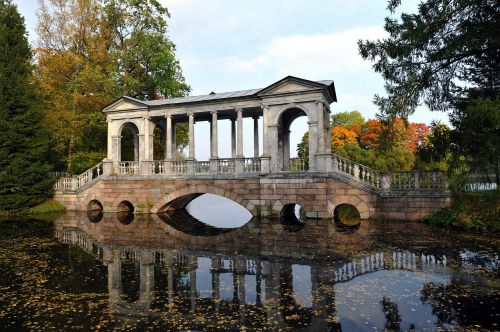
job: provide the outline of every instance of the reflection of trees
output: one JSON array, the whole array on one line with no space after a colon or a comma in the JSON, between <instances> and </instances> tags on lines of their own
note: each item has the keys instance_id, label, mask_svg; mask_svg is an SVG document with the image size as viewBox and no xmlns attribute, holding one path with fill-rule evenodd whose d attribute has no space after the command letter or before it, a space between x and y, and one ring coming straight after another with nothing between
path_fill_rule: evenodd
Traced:
<instances>
[{"instance_id":1,"label":"reflection of trees","mask_svg":"<svg viewBox=\"0 0 500 332\"><path fill-rule=\"evenodd\" d=\"M437 318L437 325L440 326L447 324L458 325L464 327L476 325L485 328L497 329L498 319L498 308L500 308L500 291L490 291L477 289L473 289L470 285L464 285L460 284L456 281L452 281L449 285L430 283L426 283L421 292L421 301L432 305L432 312Z\"/></svg>"},{"instance_id":2,"label":"reflection of trees","mask_svg":"<svg viewBox=\"0 0 500 332\"><path fill-rule=\"evenodd\" d=\"M400 331L401 318L397 304L393 302L388 298L384 296L381 302L383 312L385 316L385 329L391 331Z\"/></svg>"}]
</instances>

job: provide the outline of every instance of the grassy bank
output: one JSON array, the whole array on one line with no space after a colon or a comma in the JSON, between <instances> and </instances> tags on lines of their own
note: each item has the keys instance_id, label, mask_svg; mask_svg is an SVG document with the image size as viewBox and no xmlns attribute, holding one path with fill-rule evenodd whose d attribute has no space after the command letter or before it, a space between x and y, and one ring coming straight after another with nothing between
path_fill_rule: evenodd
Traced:
<instances>
[{"instance_id":1,"label":"grassy bank","mask_svg":"<svg viewBox=\"0 0 500 332\"><path fill-rule=\"evenodd\" d=\"M458 228L463 230L479 232L489 232L500 233L500 189L490 191L471 193L463 193L455 196L451 205L432 214L424 220L428 223L448 228Z\"/></svg>"},{"instance_id":2,"label":"grassy bank","mask_svg":"<svg viewBox=\"0 0 500 332\"><path fill-rule=\"evenodd\" d=\"M63 213L66 211L66 207L57 202L53 200L48 200L33 207L19 210L9 211L0 211L0 217L26 216L52 215L57 214Z\"/></svg>"}]
</instances>

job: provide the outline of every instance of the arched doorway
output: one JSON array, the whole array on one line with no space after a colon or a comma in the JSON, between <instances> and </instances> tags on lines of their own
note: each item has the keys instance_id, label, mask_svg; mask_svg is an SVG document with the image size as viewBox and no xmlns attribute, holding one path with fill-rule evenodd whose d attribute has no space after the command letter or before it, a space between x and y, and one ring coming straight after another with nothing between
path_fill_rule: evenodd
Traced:
<instances>
[{"instance_id":1,"label":"arched doorway","mask_svg":"<svg viewBox=\"0 0 500 332\"><path fill-rule=\"evenodd\" d=\"M130 122L126 122L122 127L120 133L121 137L120 152L120 156L119 161L139 161L139 131L136 125Z\"/></svg>"},{"instance_id":2,"label":"arched doorway","mask_svg":"<svg viewBox=\"0 0 500 332\"><path fill-rule=\"evenodd\" d=\"M278 122L278 154L277 158L278 162L278 169L284 171L291 171L295 172L306 171L309 169L309 144L307 139L308 135L308 130L307 115L305 111L299 108L289 108L282 113ZM307 136L301 146L296 156L293 149L297 149L297 144L291 144L292 122L294 125L294 137L298 137L298 141L302 140L305 132ZM306 118L301 119L300 123L296 123L295 120L302 117Z\"/></svg>"}]
</instances>

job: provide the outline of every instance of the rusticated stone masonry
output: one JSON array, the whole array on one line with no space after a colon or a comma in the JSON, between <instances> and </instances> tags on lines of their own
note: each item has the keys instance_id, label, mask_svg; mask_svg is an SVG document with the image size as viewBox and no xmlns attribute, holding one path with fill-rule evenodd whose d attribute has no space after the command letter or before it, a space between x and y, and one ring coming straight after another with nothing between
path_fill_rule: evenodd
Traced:
<instances>
[{"instance_id":1,"label":"rusticated stone masonry","mask_svg":"<svg viewBox=\"0 0 500 332\"><path fill-rule=\"evenodd\" d=\"M347 203L356 207L363 219L396 219L417 220L449 204L451 199L448 193L416 192L407 191L403 194L376 192L366 188L359 188L350 184L328 176L316 176L295 178L289 177L268 177L262 178L213 178L201 179L146 177L117 178L109 177L102 177L86 189L75 193L56 192L54 199L66 206L68 210L83 211L87 210L90 202L96 200L101 203L105 212L117 211L119 203L126 200L133 205L136 213L155 213L168 209L182 208L199 194L209 193L228 198L240 204L256 216L268 217L279 216L284 206L288 204L297 204L304 208L309 218L330 218L336 206Z\"/></svg>"}]
</instances>

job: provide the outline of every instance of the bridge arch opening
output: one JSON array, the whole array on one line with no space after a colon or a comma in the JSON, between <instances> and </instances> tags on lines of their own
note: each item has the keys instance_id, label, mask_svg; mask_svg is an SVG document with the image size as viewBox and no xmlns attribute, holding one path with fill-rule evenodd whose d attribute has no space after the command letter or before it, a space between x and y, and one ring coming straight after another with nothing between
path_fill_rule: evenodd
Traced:
<instances>
[{"instance_id":1,"label":"bridge arch opening","mask_svg":"<svg viewBox=\"0 0 500 332\"><path fill-rule=\"evenodd\" d=\"M87 211L103 211L103 207L102 203L98 200L94 199L90 201L87 206Z\"/></svg>"},{"instance_id":2,"label":"bridge arch opening","mask_svg":"<svg viewBox=\"0 0 500 332\"><path fill-rule=\"evenodd\" d=\"M97 223L101 221L103 217L103 207L102 203L98 200L93 199L88 203L87 208L87 216L90 222L95 223Z\"/></svg>"},{"instance_id":3,"label":"bridge arch opening","mask_svg":"<svg viewBox=\"0 0 500 332\"><path fill-rule=\"evenodd\" d=\"M176 198L164 205L159 210L158 214L166 213L170 213L181 210L187 213L196 220L209 226L224 229L232 229L241 227L250 221L253 216L247 209L238 202L226 197L210 193L195 192L195 193L186 194Z\"/></svg>"},{"instance_id":4,"label":"bridge arch opening","mask_svg":"<svg viewBox=\"0 0 500 332\"><path fill-rule=\"evenodd\" d=\"M299 205L295 203L291 203L283 206L280 215L280 221L283 226L289 231L294 232L298 231L304 228L307 218L305 209Z\"/></svg>"},{"instance_id":5,"label":"bridge arch opening","mask_svg":"<svg viewBox=\"0 0 500 332\"><path fill-rule=\"evenodd\" d=\"M281 113L278 123L278 167L284 171L292 171L297 172L309 170L309 131L308 124L309 118L305 111L300 108L293 107L295 108L288 108Z\"/></svg>"},{"instance_id":6,"label":"bridge arch opening","mask_svg":"<svg viewBox=\"0 0 500 332\"><path fill-rule=\"evenodd\" d=\"M336 206L333 213L333 219L335 223L342 226L351 227L359 227L361 218L361 216L357 208L350 204L344 203Z\"/></svg>"},{"instance_id":7,"label":"bridge arch opening","mask_svg":"<svg viewBox=\"0 0 500 332\"><path fill-rule=\"evenodd\" d=\"M130 201L126 200L124 200L119 203L117 207L117 218L119 222L125 225L127 225L131 223L134 219L134 210L135 210L133 205Z\"/></svg>"},{"instance_id":8,"label":"bridge arch opening","mask_svg":"<svg viewBox=\"0 0 500 332\"><path fill-rule=\"evenodd\" d=\"M120 133L121 137L120 144L120 161L139 161L139 130L136 125L130 122L126 122L121 128Z\"/></svg>"}]
</instances>

